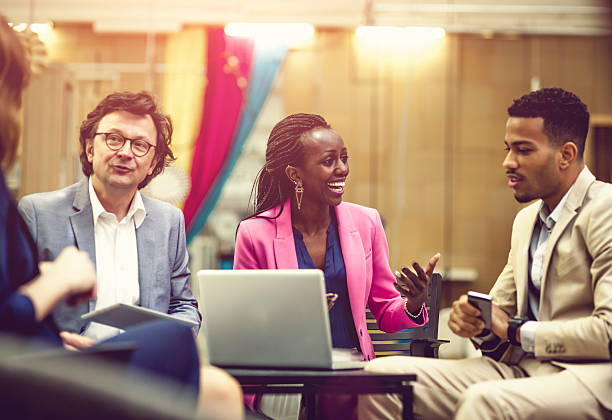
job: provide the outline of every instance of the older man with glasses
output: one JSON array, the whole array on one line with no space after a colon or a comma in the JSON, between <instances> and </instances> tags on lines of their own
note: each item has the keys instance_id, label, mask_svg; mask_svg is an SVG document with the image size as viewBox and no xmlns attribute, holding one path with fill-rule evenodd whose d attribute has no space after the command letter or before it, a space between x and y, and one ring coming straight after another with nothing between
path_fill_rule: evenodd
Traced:
<instances>
[{"instance_id":1,"label":"older man with glasses","mask_svg":"<svg viewBox=\"0 0 612 420\"><path fill-rule=\"evenodd\" d=\"M170 149L172 124L168 116L162 113L149 93L118 92L105 97L82 123L80 128L81 164L86 178L61 190L30 195L23 198L19 204L19 208L36 243L40 261L53 261L66 246L74 245L86 252L95 263L98 281L97 299L78 305L64 302L55 309L54 317L66 344L78 347L83 347L117 334L120 330L99 324L85 322L80 317L87 312L117 303L143 306L201 324L201 315L189 285L188 255L186 249L184 218L182 212L173 206L141 195L138 191L175 159Z\"/></svg>"}]
</instances>

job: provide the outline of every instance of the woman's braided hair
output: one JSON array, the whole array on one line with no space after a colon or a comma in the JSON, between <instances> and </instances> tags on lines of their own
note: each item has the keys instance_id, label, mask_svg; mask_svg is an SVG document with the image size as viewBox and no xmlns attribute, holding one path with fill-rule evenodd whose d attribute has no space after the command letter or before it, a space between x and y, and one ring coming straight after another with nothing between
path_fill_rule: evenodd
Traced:
<instances>
[{"instance_id":1,"label":"woman's braided hair","mask_svg":"<svg viewBox=\"0 0 612 420\"><path fill-rule=\"evenodd\" d=\"M316 128L331 128L324 118L315 114L298 113L286 117L274 126L268 138L266 153L266 162L256 177L251 194L251 199L255 191L255 201L253 205L254 212L248 218L257 216L268 210L284 203L287 197L293 190L293 185L286 175L285 170L288 165L299 166L303 163L303 136ZM282 206L280 211L274 218L279 217L283 210Z\"/></svg>"}]
</instances>

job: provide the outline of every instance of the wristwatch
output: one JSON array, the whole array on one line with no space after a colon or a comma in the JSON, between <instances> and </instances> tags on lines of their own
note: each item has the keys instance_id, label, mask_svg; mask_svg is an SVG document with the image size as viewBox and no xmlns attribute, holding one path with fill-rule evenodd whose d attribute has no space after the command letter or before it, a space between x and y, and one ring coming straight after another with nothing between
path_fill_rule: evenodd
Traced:
<instances>
[{"instance_id":1,"label":"wristwatch","mask_svg":"<svg viewBox=\"0 0 612 420\"><path fill-rule=\"evenodd\" d=\"M528 319L523 317L513 317L508 320L508 328L507 333L509 341L512 345L521 346L521 343L517 340L516 335L517 335L517 331L524 323L528 321Z\"/></svg>"}]
</instances>

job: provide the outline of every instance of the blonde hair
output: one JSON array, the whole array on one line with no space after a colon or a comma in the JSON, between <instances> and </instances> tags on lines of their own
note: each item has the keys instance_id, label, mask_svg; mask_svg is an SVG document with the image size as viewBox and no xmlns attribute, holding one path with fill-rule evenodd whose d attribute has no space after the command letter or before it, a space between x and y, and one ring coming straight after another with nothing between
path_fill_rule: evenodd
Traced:
<instances>
[{"instance_id":1,"label":"blonde hair","mask_svg":"<svg viewBox=\"0 0 612 420\"><path fill-rule=\"evenodd\" d=\"M9 25L5 17L0 14L0 164L3 170L8 170L14 164L21 130L19 111L21 104L22 92L29 79L30 71L26 53L16 33Z\"/></svg>"}]
</instances>

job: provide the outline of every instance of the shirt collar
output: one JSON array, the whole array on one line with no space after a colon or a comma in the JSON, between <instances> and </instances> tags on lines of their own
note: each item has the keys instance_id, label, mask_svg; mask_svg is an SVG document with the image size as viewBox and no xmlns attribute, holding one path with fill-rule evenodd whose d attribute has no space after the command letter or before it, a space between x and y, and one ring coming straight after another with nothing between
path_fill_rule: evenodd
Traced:
<instances>
[{"instance_id":1,"label":"shirt collar","mask_svg":"<svg viewBox=\"0 0 612 420\"><path fill-rule=\"evenodd\" d=\"M140 192L137 190L133 198L126 216L128 219L134 217L135 228L139 228L143 222L146 215L146 210ZM100 202L94 189L91 177L89 177L89 195L92 208L94 227L96 224L101 214L111 214L106 211Z\"/></svg>"},{"instance_id":2,"label":"shirt collar","mask_svg":"<svg viewBox=\"0 0 612 420\"><path fill-rule=\"evenodd\" d=\"M567 200L575 184L572 185L551 213L546 206L547 205L543 205L539 213L539 217L543 224L547 226L548 229L552 229L559 218L561 214Z\"/></svg>"},{"instance_id":3,"label":"shirt collar","mask_svg":"<svg viewBox=\"0 0 612 420\"><path fill-rule=\"evenodd\" d=\"M130 208L128 212L128 217L134 217L135 227L138 229L145 219L146 214L146 210L140 192L137 190L131 204Z\"/></svg>"}]
</instances>

